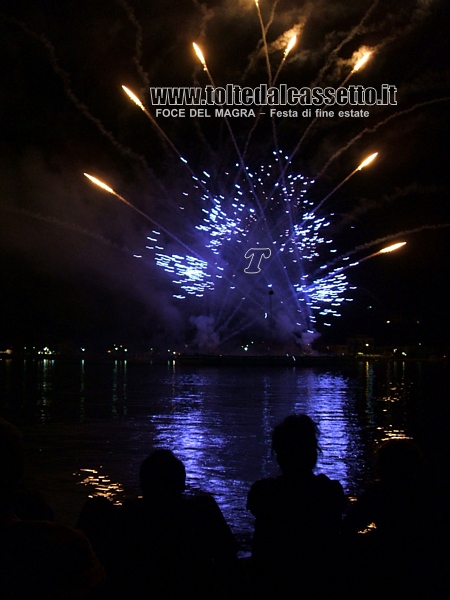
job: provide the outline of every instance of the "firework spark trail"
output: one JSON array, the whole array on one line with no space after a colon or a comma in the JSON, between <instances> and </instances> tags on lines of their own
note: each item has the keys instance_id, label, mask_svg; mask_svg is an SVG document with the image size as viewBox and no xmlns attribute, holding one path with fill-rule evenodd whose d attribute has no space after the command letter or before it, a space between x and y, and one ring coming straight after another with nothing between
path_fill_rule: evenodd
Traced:
<instances>
[{"instance_id":1,"label":"firework spark trail","mask_svg":"<svg viewBox=\"0 0 450 600\"><path fill-rule=\"evenodd\" d=\"M158 134L168 145L184 165L191 175L193 179L200 183L206 191L206 188L201 180L197 178L195 173L190 166L188 162L181 154L179 150L161 127L153 116L140 100L130 89L123 85L122 86L123 90L129 98L142 110L156 130Z\"/></svg>"},{"instance_id":2,"label":"firework spark trail","mask_svg":"<svg viewBox=\"0 0 450 600\"><path fill-rule=\"evenodd\" d=\"M260 8L259 4L259 0L254 0L257 11L260 24L263 43L264 47L268 77L268 84L270 88L272 85L272 78L270 61L268 48L266 34L266 30L264 25Z\"/></svg>"},{"instance_id":3,"label":"firework spark trail","mask_svg":"<svg viewBox=\"0 0 450 600\"><path fill-rule=\"evenodd\" d=\"M134 26L136 31L135 42L135 53L133 57L133 63L144 84L144 89L139 90L141 94L148 94L150 86L150 82L148 74L143 68L141 62L142 57L143 35L143 29L133 10L126 0L116 0L118 5L122 7L126 13L129 20Z\"/></svg>"},{"instance_id":4,"label":"firework spark trail","mask_svg":"<svg viewBox=\"0 0 450 600\"><path fill-rule=\"evenodd\" d=\"M247 170L243 156L238 146L237 141L230 124L228 117L224 116L224 120L228 130L240 164L243 173L246 178L249 185L262 219L264 218L264 213L258 196L251 180L248 175ZM198 58L202 64L205 71L213 88L216 89L216 85L209 70L203 54L199 47L194 42L193 46Z\"/></svg>"},{"instance_id":5,"label":"firework spark trail","mask_svg":"<svg viewBox=\"0 0 450 600\"><path fill-rule=\"evenodd\" d=\"M375 159L379 152L376 152L371 155L362 161L358 167L357 167L351 172L340 182L312 209L311 213L315 216L326 201L339 189L354 175L361 170L367 166ZM300 224L300 228L304 226L307 221L310 217L308 213L305 217L304 215ZM296 235L294 231L288 239L288 242L295 240Z\"/></svg>"},{"instance_id":6,"label":"firework spark trail","mask_svg":"<svg viewBox=\"0 0 450 600\"><path fill-rule=\"evenodd\" d=\"M244 301L241 299L230 312L227 317L221 325L217 324L217 333L219 334L227 328L230 324L232 320L242 307ZM217 320L219 324L223 316L225 304L224 304L218 315Z\"/></svg>"},{"instance_id":7,"label":"firework spark trail","mask_svg":"<svg viewBox=\"0 0 450 600\"><path fill-rule=\"evenodd\" d=\"M55 74L59 77L63 84L64 90L67 96L78 110L89 120L95 125L102 135L106 137L111 143L121 154L139 162L143 167L145 171L150 171L150 167L144 157L136 153L118 142L112 133L106 129L101 120L94 116L90 111L87 105L80 101L72 89L70 76L60 65L56 56L55 48L49 40L42 34L38 34L29 28L23 23L13 18L0 15L4 19L8 21L21 29L28 35L42 44L46 49L49 55L50 63Z\"/></svg>"},{"instance_id":8,"label":"firework spark trail","mask_svg":"<svg viewBox=\"0 0 450 600\"><path fill-rule=\"evenodd\" d=\"M248 64L242 76L242 80L245 80L246 76L254 69L260 57L261 52L261 48L264 48L263 39L261 39L258 43L255 50L250 55ZM276 0L272 6L271 13L268 21L264 29L266 36L271 25L272 25L275 15L276 8L280 0ZM267 45L269 56L272 51L281 49L280 46L280 39L284 37L284 33L269 45ZM299 34L298 27L301 30L300 23L293 26L292 30L296 33ZM272 85L275 85L275 79L272 80ZM304 25L304 19L301 24Z\"/></svg>"},{"instance_id":9,"label":"firework spark trail","mask_svg":"<svg viewBox=\"0 0 450 600\"><path fill-rule=\"evenodd\" d=\"M53 226L55 225L62 228L69 229L79 235L90 238L95 241L111 247L115 250L120 252L129 258L129 249L125 249L117 244L99 234L86 229L73 223L61 220L55 217L38 213L37 213L2 202L0 205L0 210L6 211L15 214L38 220Z\"/></svg>"},{"instance_id":10,"label":"firework spark trail","mask_svg":"<svg viewBox=\"0 0 450 600\"><path fill-rule=\"evenodd\" d=\"M433 184L422 186L415 182L400 188L395 188L394 192L390 194L383 194L379 200L372 199L370 200L364 199L363 203L357 205L349 212L343 215L339 225L341 227L346 225L358 217L374 209L380 209L384 204L396 201L397 199L406 197L413 194L422 195L433 195L438 193L442 194L445 190L442 186L438 186Z\"/></svg>"},{"instance_id":11,"label":"firework spark trail","mask_svg":"<svg viewBox=\"0 0 450 600\"><path fill-rule=\"evenodd\" d=\"M375 255L389 253L394 251L405 245L406 245L407 242L399 242L384 248L378 251Z\"/></svg>"},{"instance_id":12,"label":"firework spark trail","mask_svg":"<svg viewBox=\"0 0 450 600\"><path fill-rule=\"evenodd\" d=\"M328 264L328 268L338 264L352 256L358 253L371 248L374 246L389 242L397 238L415 234L428 230L436 230L448 228L450 227L450 223L446 223L442 224L428 224L415 228L401 231L394 234L390 234L366 243L357 246L352 250L341 255ZM353 263L340 268L338 272L343 272L356 265L368 259L379 255L380 251L358 260L357 263ZM312 273L313 277L317 273Z\"/></svg>"},{"instance_id":13,"label":"firework spark trail","mask_svg":"<svg viewBox=\"0 0 450 600\"><path fill-rule=\"evenodd\" d=\"M400 36L404 36L409 34L429 15L431 7L435 4L434 0L418 0L417 5L412 14L408 16L408 22L403 28L399 28L396 21L400 20L403 14L397 15L393 13L389 13L384 20L368 27L365 23L380 2L376 0L366 13L361 21L335 49L330 54L325 64L310 87L317 85L324 73L343 46L352 40L356 35L363 34L376 33L382 31L386 25L395 31L389 35L384 35L381 43L376 45L379 52L390 43L397 40Z\"/></svg>"},{"instance_id":14,"label":"firework spark trail","mask_svg":"<svg viewBox=\"0 0 450 600\"><path fill-rule=\"evenodd\" d=\"M337 89L340 89L344 87L348 82L352 76L355 71L356 73L356 69L353 69L345 78L342 82L338 87Z\"/></svg>"},{"instance_id":15,"label":"firework spark trail","mask_svg":"<svg viewBox=\"0 0 450 600\"><path fill-rule=\"evenodd\" d=\"M171 140L164 131L159 125L156 120L147 109L140 100L130 89L123 85L122 84L122 89L127 95L144 113L150 121L157 131L158 133L183 162L185 161L181 154Z\"/></svg>"},{"instance_id":16,"label":"firework spark trail","mask_svg":"<svg viewBox=\"0 0 450 600\"><path fill-rule=\"evenodd\" d=\"M187 245L183 242L174 234L133 204L125 198L117 193L115 190L100 180L86 173L83 174L93 183L102 189L113 195L154 226L158 227L162 231L195 256L200 260L205 260L200 255L195 252Z\"/></svg>"},{"instance_id":17,"label":"firework spark trail","mask_svg":"<svg viewBox=\"0 0 450 600\"><path fill-rule=\"evenodd\" d=\"M447 97L442 99L435 99L424 103L420 103L408 109L392 115L372 128L367 128L361 132L343 148L335 153L316 177L318 179L326 170L331 163L343 152L366 133L375 131L380 126L384 124L393 118L403 115L429 103L441 102L450 99ZM425 0L419 0L418 7L414 13L410 24L401 31L383 40L381 44L377 45L377 49L381 49L387 44L400 36L410 32L427 14L429 6L433 1L428 2ZM299 150L303 141L318 119L316 118L310 123L305 131L302 135L297 145L292 152L286 165L292 160ZM368 17L370 17L379 0L376 0L366 13L361 21L356 27L357 33ZM357 64L340 85L339 88L343 87L354 73L358 71L361 66L358 60ZM334 52L338 52L342 46L340 44L331 54L327 62L329 63ZM324 68L323 68L313 84L318 81ZM367 57L371 53L366 53Z\"/></svg>"},{"instance_id":18,"label":"firework spark trail","mask_svg":"<svg viewBox=\"0 0 450 600\"><path fill-rule=\"evenodd\" d=\"M235 136L229 120L227 116L224 116L223 118L227 127L232 142L240 163L242 169L245 174L247 173L244 158L240 150ZM194 48L197 55L201 62L211 84L214 89L216 89L216 85L209 70L202 52L201 51L197 44L194 44ZM252 182L247 177L248 181L252 190L254 197L259 208L261 208L259 200L253 188ZM262 210L260 215L263 216Z\"/></svg>"},{"instance_id":19,"label":"firework spark trail","mask_svg":"<svg viewBox=\"0 0 450 600\"><path fill-rule=\"evenodd\" d=\"M386 124L395 119L415 111L420 108L443 102L447 102L450 101L450 96L437 98L416 104L407 109L393 113L372 127L368 127L360 132L346 144L334 153L328 160L317 175L315 179L319 179L326 171L331 164L343 153L359 140L367 133L373 133Z\"/></svg>"},{"instance_id":20,"label":"firework spark trail","mask_svg":"<svg viewBox=\"0 0 450 600\"><path fill-rule=\"evenodd\" d=\"M321 282L325 282L335 276L336 271L341 274L350 269L360 265L368 260L384 254L393 252L399 249L404 246L408 242L400 242L392 245L388 247L383 248L350 264L340 267L331 273L331 274L321 278ZM349 259L349 254L345 255L345 259Z\"/></svg>"},{"instance_id":21,"label":"firework spark trail","mask_svg":"<svg viewBox=\"0 0 450 600\"><path fill-rule=\"evenodd\" d=\"M315 117L311 122L303 133L299 141L289 156L285 166L280 175L280 180L283 180L285 175L286 169L300 149L301 146L304 140L317 121L323 118L319 117ZM352 75L360 69L367 61L369 57L372 53L368 51L357 63L352 70L338 87L336 91L344 86L348 82ZM346 180L341 183L345 183ZM334 193L335 189L332 193Z\"/></svg>"},{"instance_id":22,"label":"firework spark trail","mask_svg":"<svg viewBox=\"0 0 450 600\"><path fill-rule=\"evenodd\" d=\"M238 314L244 303L244 299L241 299L237 305L233 309L225 321L220 325L220 317L218 317L216 325L216 332L219 336L225 331L229 332L227 336L221 339L221 343L225 343L227 341L240 333L245 330L249 328L257 322L258 318L256 317L252 320L242 325L237 326L233 329L230 328L231 326L232 319ZM256 305L258 308L262 308L257 301Z\"/></svg>"},{"instance_id":23,"label":"firework spark trail","mask_svg":"<svg viewBox=\"0 0 450 600\"><path fill-rule=\"evenodd\" d=\"M206 73L211 84L214 89L216 89L215 83L208 68L205 58L202 51L198 45L195 42L192 44L196 55L203 67L203 69ZM241 154L238 147L237 142L233 133L227 117L224 117L224 119L231 137L233 144L238 155L238 156L243 164L243 156L241 159ZM207 148L209 148L209 144L207 144ZM202 134L201 138L204 139Z\"/></svg>"},{"instance_id":24,"label":"firework spark trail","mask_svg":"<svg viewBox=\"0 0 450 600\"><path fill-rule=\"evenodd\" d=\"M245 158L251 138L258 124L261 115L264 108L264 106L260 106L257 113L252 126L246 139L245 145L242 154L243 158ZM297 35L294 34L290 40L286 48L284 53L283 58L280 64L273 81L274 86L281 71L283 66L288 55L297 41ZM278 152L277 134L276 136L275 123L274 118L272 118L272 128L273 132L274 140L276 144L276 149Z\"/></svg>"},{"instance_id":25,"label":"firework spark trail","mask_svg":"<svg viewBox=\"0 0 450 600\"><path fill-rule=\"evenodd\" d=\"M400 36L410 35L429 15L433 6L438 3L434 0L417 0L417 6L409 16L408 14L408 21L404 28L399 30L395 30L390 36L384 37L382 43L377 47L381 50L387 45L398 40ZM388 15L387 22L391 15Z\"/></svg>"},{"instance_id":26,"label":"firework spark trail","mask_svg":"<svg viewBox=\"0 0 450 600\"><path fill-rule=\"evenodd\" d=\"M353 171L325 196L314 209L316 213L330 197L343 185L354 175L363 168L369 165L376 157L378 153L374 153L368 157Z\"/></svg>"},{"instance_id":27,"label":"firework spark trail","mask_svg":"<svg viewBox=\"0 0 450 600\"><path fill-rule=\"evenodd\" d=\"M318 211L327 200L337 191L352 177L357 173L358 169L355 169L351 172L332 189L319 203L315 208L315 211Z\"/></svg>"},{"instance_id":28,"label":"firework spark trail","mask_svg":"<svg viewBox=\"0 0 450 600\"><path fill-rule=\"evenodd\" d=\"M267 33L274 20L275 16L276 9L280 0L274 0L271 11L270 15L265 28L266 32Z\"/></svg>"},{"instance_id":29,"label":"firework spark trail","mask_svg":"<svg viewBox=\"0 0 450 600\"><path fill-rule=\"evenodd\" d=\"M270 86L275 85L288 55L297 41L297 35L295 34L291 37L285 50L280 64L272 82L271 81L271 71L266 36L268 30L273 21L278 0L275 1L272 10L270 18L264 30L258 0L255 0L259 15L265 49L269 82ZM242 155L244 158L251 138L256 128L263 109L262 105L258 110L257 114L246 140L246 141ZM279 148L275 122L274 118L272 118L272 133L274 141L274 146L277 153ZM283 180L284 180L284 174L280 173Z\"/></svg>"},{"instance_id":30,"label":"firework spark trail","mask_svg":"<svg viewBox=\"0 0 450 600\"><path fill-rule=\"evenodd\" d=\"M274 86L279 76L287 58L292 49L295 45L297 42L297 36L295 33L291 38L283 54L283 57L273 80L273 84Z\"/></svg>"},{"instance_id":31,"label":"firework spark trail","mask_svg":"<svg viewBox=\"0 0 450 600\"><path fill-rule=\"evenodd\" d=\"M281 71L287 56L295 45L298 37L294 34L290 40L284 52L282 60L276 73L275 77L273 81L274 86ZM275 119L273 118L271 119L272 129L272 133L274 142L274 146L276 154L279 155L280 154ZM280 176L281 183L284 189L286 187L285 172L281 167ZM247 139L246 148L248 144L251 136L256 125L258 119L255 119L254 127L252 128ZM293 224L291 218L291 227ZM259 111L258 116L259 118L260 113Z\"/></svg>"},{"instance_id":32,"label":"firework spark trail","mask_svg":"<svg viewBox=\"0 0 450 600\"><path fill-rule=\"evenodd\" d=\"M247 329L249 329L258 322L258 320L255 316L255 318L248 322L238 328L236 328L229 333L228 335L221 339L221 344L224 344Z\"/></svg>"},{"instance_id":33,"label":"firework spark trail","mask_svg":"<svg viewBox=\"0 0 450 600\"><path fill-rule=\"evenodd\" d=\"M197 135L206 150L209 157L211 157L213 164L218 164L219 158L217 153L206 138L201 126L199 117L193 117L194 125Z\"/></svg>"},{"instance_id":34,"label":"firework spark trail","mask_svg":"<svg viewBox=\"0 0 450 600\"><path fill-rule=\"evenodd\" d=\"M196 176L195 172L193 171L188 162L181 154L175 145L160 126L156 120L135 94L128 88L126 86L122 85L123 90L131 101L142 110L156 130L158 134L168 145L178 157L190 174L193 180L194 180L207 192L209 192L204 182ZM166 195L166 199L170 200L169 194L163 190ZM169 207L173 204L169 202Z\"/></svg>"},{"instance_id":35,"label":"firework spark trail","mask_svg":"<svg viewBox=\"0 0 450 600\"><path fill-rule=\"evenodd\" d=\"M312 82L311 87L315 87L321 79L327 69L333 62L337 56L339 51L357 35L363 33L364 33L364 26L366 22L372 15L372 14L379 4L379 0L375 0L375 1L363 16L360 21L338 45L332 50L323 66L319 72L315 80Z\"/></svg>"},{"instance_id":36,"label":"firework spark trail","mask_svg":"<svg viewBox=\"0 0 450 600\"><path fill-rule=\"evenodd\" d=\"M401 231L394 234L390 234L358 246L351 251L346 253L345 256L349 257L361 251L369 249L374 246L380 244L387 242L399 237L403 237L408 235L412 235L423 231L430 230L436 230L448 228L450 227L450 223L445 223L441 224L428 224L418 227ZM336 259L336 262L342 259L342 256Z\"/></svg>"},{"instance_id":37,"label":"firework spark trail","mask_svg":"<svg viewBox=\"0 0 450 600\"><path fill-rule=\"evenodd\" d=\"M287 188L288 188L285 175L286 171L283 168L281 164L281 152L278 148L276 132L275 126L273 122L273 131L275 144L276 162L280 164L280 171L281 173L278 180L281 184L283 192L283 196L287 194ZM294 231L296 223L295 224L294 206L290 203L288 203L289 227L290 231ZM296 259L299 260L300 270L300 275L303 276L304 275L304 271L301 265L301 258L299 250L296 245L294 250ZM295 298L295 286L291 285L290 285L291 293ZM265 212L268 203L270 199L270 195L263 207ZM288 279L288 283L290 284L289 278ZM303 221L302 225L305 223Z\"/></svg>"}]
</instances>

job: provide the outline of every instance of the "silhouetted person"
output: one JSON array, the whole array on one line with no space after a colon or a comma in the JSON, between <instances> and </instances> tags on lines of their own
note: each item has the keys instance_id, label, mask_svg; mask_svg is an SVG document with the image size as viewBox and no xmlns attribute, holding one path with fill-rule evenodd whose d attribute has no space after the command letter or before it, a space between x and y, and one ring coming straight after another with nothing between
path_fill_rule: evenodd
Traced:
<instances>
[{"instance_id":1,"label":"silhouetted person","mask_svg":"<svg viewBox=\"0 0 450 600\"><path fill-rule=\"evenodd\" d=\"M279 477L257 481L252 486L248 495L247 507L256 518L252 550L252 558L255 592L255 598L288 598L303 595L307 598L330 598L333 586L325 583L333 578L334 562L342 514L345 506L345 498L341 484L337 481L333 481L323 474L315 475L313 471L318 457L318 428L307 415L291 415L273 429L272 449L275 454L282 473Z\"/></svg>"},{"instance_id":2,"label":"silhouetted person","mask_svg":"<svg viewBox=\"0 0 450 600\"><path fill-rule=\"evenodd\" d=\"M53 522L42 520L20 520L14 509L14 505L16 490L23 473L23 453L21 436L17 429L0 418L0 596L8 600L80 600L93 597L100 589L103 583L104 572L84 535L76 531Z\"/></svg>"},{"instance_id":3,"label":"silhouetted person","mask_svg":"<svg viewBox=\"0 0 450 600\"><path fill-rule=\"evenodd\" d=\"M234 569L237 565L236 553L237 547L235 540L217 504L212 496L205 494L190 497L183 494L185 486L185 469L183 464L170 450L156 449L142 464L140 470L140 481L143 497L124 505L119 513L118 535L116 542L117 553L115 566L118 597L130 590L135 598L213 598L220 597L219 590L224 583L224 577L234 577Z\"/></svg>"},{"instance_id":4,"label":"silhouetted person","mask_svg":"<svg viewBox=\"0 0 450 600\"><path fill-rule=\"evenodd\" d=\"M54 512L44 496L39 490L28 490L19 494L16 498L14 504L14 510L19 519L24 520L41 520L54 521Z\"/></svg>"},{"instance_id":5,"label":"silhouetted person","mask_svg":"<svg viewBox=\"0 0 450 600\"><path fill-rule=\"evenodd\" d=\"M344 521L345 530L354 534L353 557L351 561L356 571L353 575L357 591L364 592L366 598L393 598L402 595L410 597L439 598L439 588L443 583L442 575L449 565L444 565L448 552L448 540L440 539L443 532L442 512L443 498L438 497L436 484L427 476L421 452L411 439L391 439L381 445L376 455L376 472L378 479L352 504Z\"/></svg>"},{"instance_id":6,"label":"silhouetted person","mask_svg":"<svg viewBox=\"0 0 450 600\"><path fill-rule=\"evenodd\" d=\"M80 513L76 527L84 533L90 542L96 555L103 565L107 565L110 557L113 534L117 516L118 508L109 499L99 496L94 496L86 501Z\"/></svg>"}]
</instances>

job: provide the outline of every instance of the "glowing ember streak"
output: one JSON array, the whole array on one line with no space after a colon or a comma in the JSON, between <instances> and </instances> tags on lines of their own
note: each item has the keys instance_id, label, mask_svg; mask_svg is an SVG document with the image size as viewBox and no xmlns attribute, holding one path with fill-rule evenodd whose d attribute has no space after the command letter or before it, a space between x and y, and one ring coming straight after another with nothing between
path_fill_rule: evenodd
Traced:
<instances>
[{"instance_id":1,"label":"glowing ember streak","mask_svg":"<svg viewBox=\"0 0 450 600\"><path fill-rule=\"evenodd\" d=\"M108 192L114 195L117 195L115 191L107 185L98 179L86 173L83 173L85 177L86 177L93 183Z\"/></svg>"},{"instance_id":2,"label":"glowing ember streak","mask_svg":"<svg viewBox=\"0 0 450 600\"><path fill-rule=\"evenodd\" d=\"M294 34L292 38L291 38L285 51L284 56L287 57L287 56L292 49L294 45L295 45L297 40L297 36Z\"/></svg>"},{"instance_id":3,"label":"glowing ember streak","mask_svg":"<svg viewBox=\"0 0 450 600\"><path fill-rule=\"evenodd\" d=\"M86 173L83 174L92 182L104 190L118 198L119 200L125 204L150 223L157 226L169 236L177 242L183 247L190 252L192 252L189 246L184 243L176 236L156 221L125 198L116 192L110 187L98 179ZM138 258L142 257L138 255L133 255Z\"/></svg>"},{"instance_id":4,"label":"glowing ember streak","mask_svg":"<svg viewBox=\"0 0 450 600\"><path fill-rule=\"evenodd\" d=\"M201 50L198 45L194 42L193 45L195 52L201 63L206 70L206 62L203 54Z\"/></svg>"},{"instance_id":5,"label":"glowing ember streak","mask_svg":"<svg viewBox=\"0 0 450 600\"><path fill-rule=\"evenodd\" d=\"M123 84L121 87L132 101L140 108L145 112L146 112L146 110L144 106L137 96L130 90L125 86Z\"/></svg>"},{"instance_id":6,"label":"glowing ember streak","mask_svg":"<svg viewBox=\"0 0 450 600\"><path fill-rule=\"evenodd\" d=\"M366 52L357 62L353 69L353 72L358 71L368 60L372 53L372 52L368 51L370 52Z\"/></svg>"},{"instance_id":7,"label":"glowing ember streak","mask_svg":"<svg viewBox=\"0 0 450 600\"><path fill-rule=\"evenodd\" d=\"M379 254L388 253L394 251L398 249L406 244L406 242L399 242L384 248L379 251Z\"/></svg>"},{"instance_id":8,"label":"glowing ember streak","mask_svg":"<svg viewBox=\"0 0 450 600\"><path fill-rule=\"evenodd\" d=\"M378 152L375 152L368 157L358 166L356 170L360 170L367 166L375 159L378 154Z\"/></svg>"}]
</instances>

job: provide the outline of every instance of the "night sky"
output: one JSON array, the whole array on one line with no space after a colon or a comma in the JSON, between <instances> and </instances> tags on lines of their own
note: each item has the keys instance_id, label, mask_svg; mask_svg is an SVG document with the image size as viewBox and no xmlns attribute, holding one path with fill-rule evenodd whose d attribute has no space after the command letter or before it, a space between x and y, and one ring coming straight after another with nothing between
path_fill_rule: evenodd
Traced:
<instances>
[{"instance_id":1,"label":"night sky","mask_svg":"<svg viewBox=\"0 0 450 600\"><path fill-rule=\"evenodd\" d=\"M257 85L268 82L258 14L253 0L69 1L31 0L2 3L0 18L0 58L2 69L0 96L0 345L71 343L98 346L121 342L142 347L171 344L181 349L196 336L189 318L207 309L174 301L171 282L151 261L132 258L143 251L150 224L115 198L94 187L83 177L83 171L97 175L146 214L180 236L185 224L173 207L192 182L189 173L143 113L122 93L121 84L129 86L153 112L147 87L208 85L208 79L191 47L194 40L201 46L216 84ZM334 215L331 227L336 246L343 253L389 235L408 244L399 251L372 259L347 272L355 298L322 339L345 342L347 335L370 334L378 341L420 342L447 347L449 334L447 283L450 245L449 171L449 24L447 0L373 1L328 0L310 1L259 1L265 24L272 68L275 72L282 58L287 32L297 32L299 39L283 66L278 82L296 86L338 86L350 72L361 47L374 51L366 66L352 76L351 83L379 88L384 83L398 86L398 106L370 107L369 118L323 118L314 125L292 162L292 171L318 178L310 194L318 203L371 153L379 152L377 160L342 186L325 205ZM158 118L157 122L197 174L207 168L216 181L237 159L224 119ZM245 162L254 170L272 154L272 122L262 117L249 146ZM279 146L291 153L311 119L277 118L276 127ZM230 124L242 150L254 120L234 117ZM364 257L387 244L379 243L357 256ZM188 208L191 218L199 208L193 203Z\"/></svg>"}]
</instances>

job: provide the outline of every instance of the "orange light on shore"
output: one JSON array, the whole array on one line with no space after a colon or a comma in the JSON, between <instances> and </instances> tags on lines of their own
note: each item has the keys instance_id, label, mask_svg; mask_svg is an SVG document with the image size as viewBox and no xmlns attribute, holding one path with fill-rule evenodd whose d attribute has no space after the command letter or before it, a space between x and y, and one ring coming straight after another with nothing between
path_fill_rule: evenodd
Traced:
<instances>
[{"instance_id":1,"label":"orange light on shore","mask_svg":"<svg viewBox=\"0 0 450 600\"><path fill-rule=\"evenodd\" d=\"M100 180L86 173L83 173L85 177L86 177L93 183L108 192L114 195L117 195L115 191L107 185Z\"/></svg>"},{"instance_id":2,"label":"orange light on shore","mask_svg":"<svg viewBox=\"0 0 450 600\"><path fill-rule=\"evenodd\" d=\"M193 45L195 52L201 63L206 70L206 62L203 54L201 50L198 45L194 42Z\"/></svg>"},{"instance_id":3,"label":"orange light on shore","mask_svg":"<svg viewBox=\"0 0 450 600\"><path fill-rule=\"evenodd\" d=\"M406 244L406 242L400 242L391 245L384 248L379 251L379 254L382 254L392 252L398 249Z\"/></svg>"},{"instance_id":4,"label":"orange light on shore","mask_svg":"<svg viewBox=\"0 0 450 600\"><path fill-rule=\"evenodd\" d=\"M146 110L144 106L137 96L129 89L126 86L122 85L121 87L130 99L140 108L145 112L146 112Z\"/></svg>"},{"instance_id":5,"label":"orange light on shore","mask_svg":"<svg viewBox=\"0 0 450 600\"><path fill-rule=\"evenodd\" d=\"M372 52L368 51L370 52L366 52L357 62L353 69L353 72L357 71L362 67L363 67L368 60L372 53Z\"/></svg>"},{"instance_id":6,"label":"orange light on shore","mask_svg":"<svg viewBox=\"0 0 450 600\"><path fill-rule=\"evenodd\" d=\"M297 35L294 34L291 38L285 50L284 56L287 57L287 56L292 49L295 44L296 44L297 40Z\"/></svg>"},{"instance_id":7,"label":"orange light on shore","mask_svg":"<svg viewBox=\"0 0 450 600\"><path fill-rule=\"evenodd\" d=\"M357 168L357 170L360 170L367 166L375 159L378 154L378 152L375 152L366 158Z\"/></svg>"}]
</instances>

